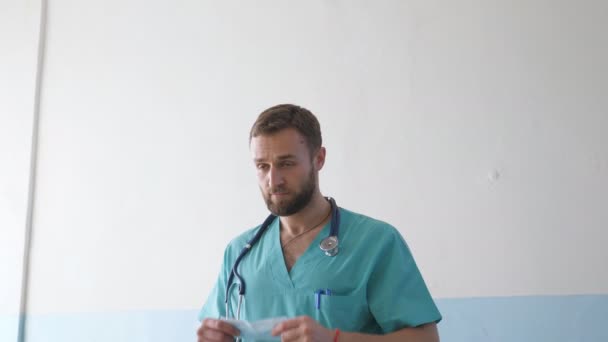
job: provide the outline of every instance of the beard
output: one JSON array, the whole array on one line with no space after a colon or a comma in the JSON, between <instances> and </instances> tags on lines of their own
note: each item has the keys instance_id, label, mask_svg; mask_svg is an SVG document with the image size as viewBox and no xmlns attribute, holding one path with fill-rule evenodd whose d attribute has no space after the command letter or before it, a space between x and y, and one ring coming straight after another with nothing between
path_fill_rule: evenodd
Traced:
<instances>
[{"instance_id":1,"label":"beard","mask_svg":"<svg viewBox=\"0 0 608 342\"><path fill-rule=\"evenodd\" d=\"M298 212L309 204L312 198L317 185L317 183L314 171L311 169L310 173L301 186L301 190L295 193L292 198L283 199L276 202L272 202L272 193L277 192L282 192L286 190L284 187L279 187L272 189L267 193L262 192L268 209L271 213L277 216L289 216Z\"/></svg>"}]
</instances>

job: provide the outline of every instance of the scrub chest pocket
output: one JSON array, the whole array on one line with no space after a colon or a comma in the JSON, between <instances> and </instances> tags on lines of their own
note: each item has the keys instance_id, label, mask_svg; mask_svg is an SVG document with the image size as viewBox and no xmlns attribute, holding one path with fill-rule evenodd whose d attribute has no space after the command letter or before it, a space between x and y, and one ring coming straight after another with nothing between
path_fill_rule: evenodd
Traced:
<instances>
[{"instance_id":1,"label":"scrub chest pocket","mask_svg":"<svg viewBox=\"0 0 608 342\"><path fill-rule=\"evenodd\" d=\"M338 328L344 331L360 331L362 327L368 324L373 318L370 313L364 299L357 295L333 295L329 296L322 296L320 308L315 310L311 316L328 328L333 329Z\"/></svg>"},{"instance_id":2,"label":"scrub chest pocket","mask_svg":"<svg viewBox=\"0 0 608 342\"><path fill-rule=\"evenodd\" d=\"M242 319L253 321L271 318L278 315L293 318L304 315L310 316L324 326L331 329L338 328L345 331L359 331L362 327L374 325L374 319L367 306L364 295L340 295L322 296L319 308L317 309L314 291L300 291L290 291L273 295L264 294L247 296L244 300L242 308L243 312Z\"/></svg>"}]
</instances>

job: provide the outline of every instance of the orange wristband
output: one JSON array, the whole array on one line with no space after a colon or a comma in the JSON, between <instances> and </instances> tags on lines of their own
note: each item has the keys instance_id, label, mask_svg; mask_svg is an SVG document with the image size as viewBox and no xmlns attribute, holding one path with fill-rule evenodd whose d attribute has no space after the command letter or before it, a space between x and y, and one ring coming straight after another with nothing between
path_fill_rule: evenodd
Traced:
<instances>
[{"instance_id":1,"label":"orange wristband","mask_svg":"<svg viewBox=\"0 0 608 342\"><path fill-rule=\"evenodd\" d=\"M339 334L340 336L340 331L339 329L335 329L335 333L334 335L333 342L338 342Z\"/></svg>"}]
</instances>

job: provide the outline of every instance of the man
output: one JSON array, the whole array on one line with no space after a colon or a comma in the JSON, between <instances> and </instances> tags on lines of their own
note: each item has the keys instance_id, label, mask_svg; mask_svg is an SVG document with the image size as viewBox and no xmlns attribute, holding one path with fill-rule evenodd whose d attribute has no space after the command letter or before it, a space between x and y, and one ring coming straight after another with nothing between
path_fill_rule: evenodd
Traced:
<instances>
[{"instance_id":1,"label":"man","mask_svg":"<svg viewBox=\"0 0 608 342\"><path fill-rule=\"evenodd\" d=\"M439 341L436 324L441 318L407 246L398 231L385 223L339 207L338 255L329 256L319 249L320 242L331 233L332 204L320 192L318 175L325 162L326 150L322 145L320 126L315 116L306 109L293 105L278 105L261 113L250 131L250 146L261 192L270 212L278 216L268 227L259 240L240 261L238 272L246 280L246 295L242 305L238 304L238 280L236 276L229 297L229 317L233 318L239 310L241 319L252 321L276 317L290 317L273 328L272 333L283 341ZM242 249L258 230L259 226L232 240L226 249L222 269L217 282L199 316L203 322L197 332L199 341L231 341L240 334L233 326L216 318L227 316L224 302L227 284L233 266Z\"/></svg>"}]
</instances>

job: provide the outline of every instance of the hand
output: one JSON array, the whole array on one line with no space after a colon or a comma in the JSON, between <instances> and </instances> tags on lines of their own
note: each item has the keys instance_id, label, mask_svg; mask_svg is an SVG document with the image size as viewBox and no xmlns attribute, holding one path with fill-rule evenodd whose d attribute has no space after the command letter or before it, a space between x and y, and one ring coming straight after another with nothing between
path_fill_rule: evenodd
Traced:
<instances>
[{"instance_id":1,"label":"hand","mask_svg":"<svg viewBox=\"0 0 608 342\"><path fill-rule=\"evenodd\" d=\"M214 341L231 342L234 340L234 337L239 335L239 331L231 325L223 321L215 319L205 319L202 323L200 328L197 330L198 342Z\"/></svg>"},{"instance_id":2,"label":"hand","mask_svg":"<svg viewBox=\"0 0 608 342\"><path fill-rule=\"evenodd\" d=\"M299 317L285 321L276 325L272 331L273 336L281 335L281 341L286 342L296 341L317 342L331 342L333 338L333 331L329 330L318 323L313 319L307 316L301 316Z\"/></svg>"}]
</instances>

